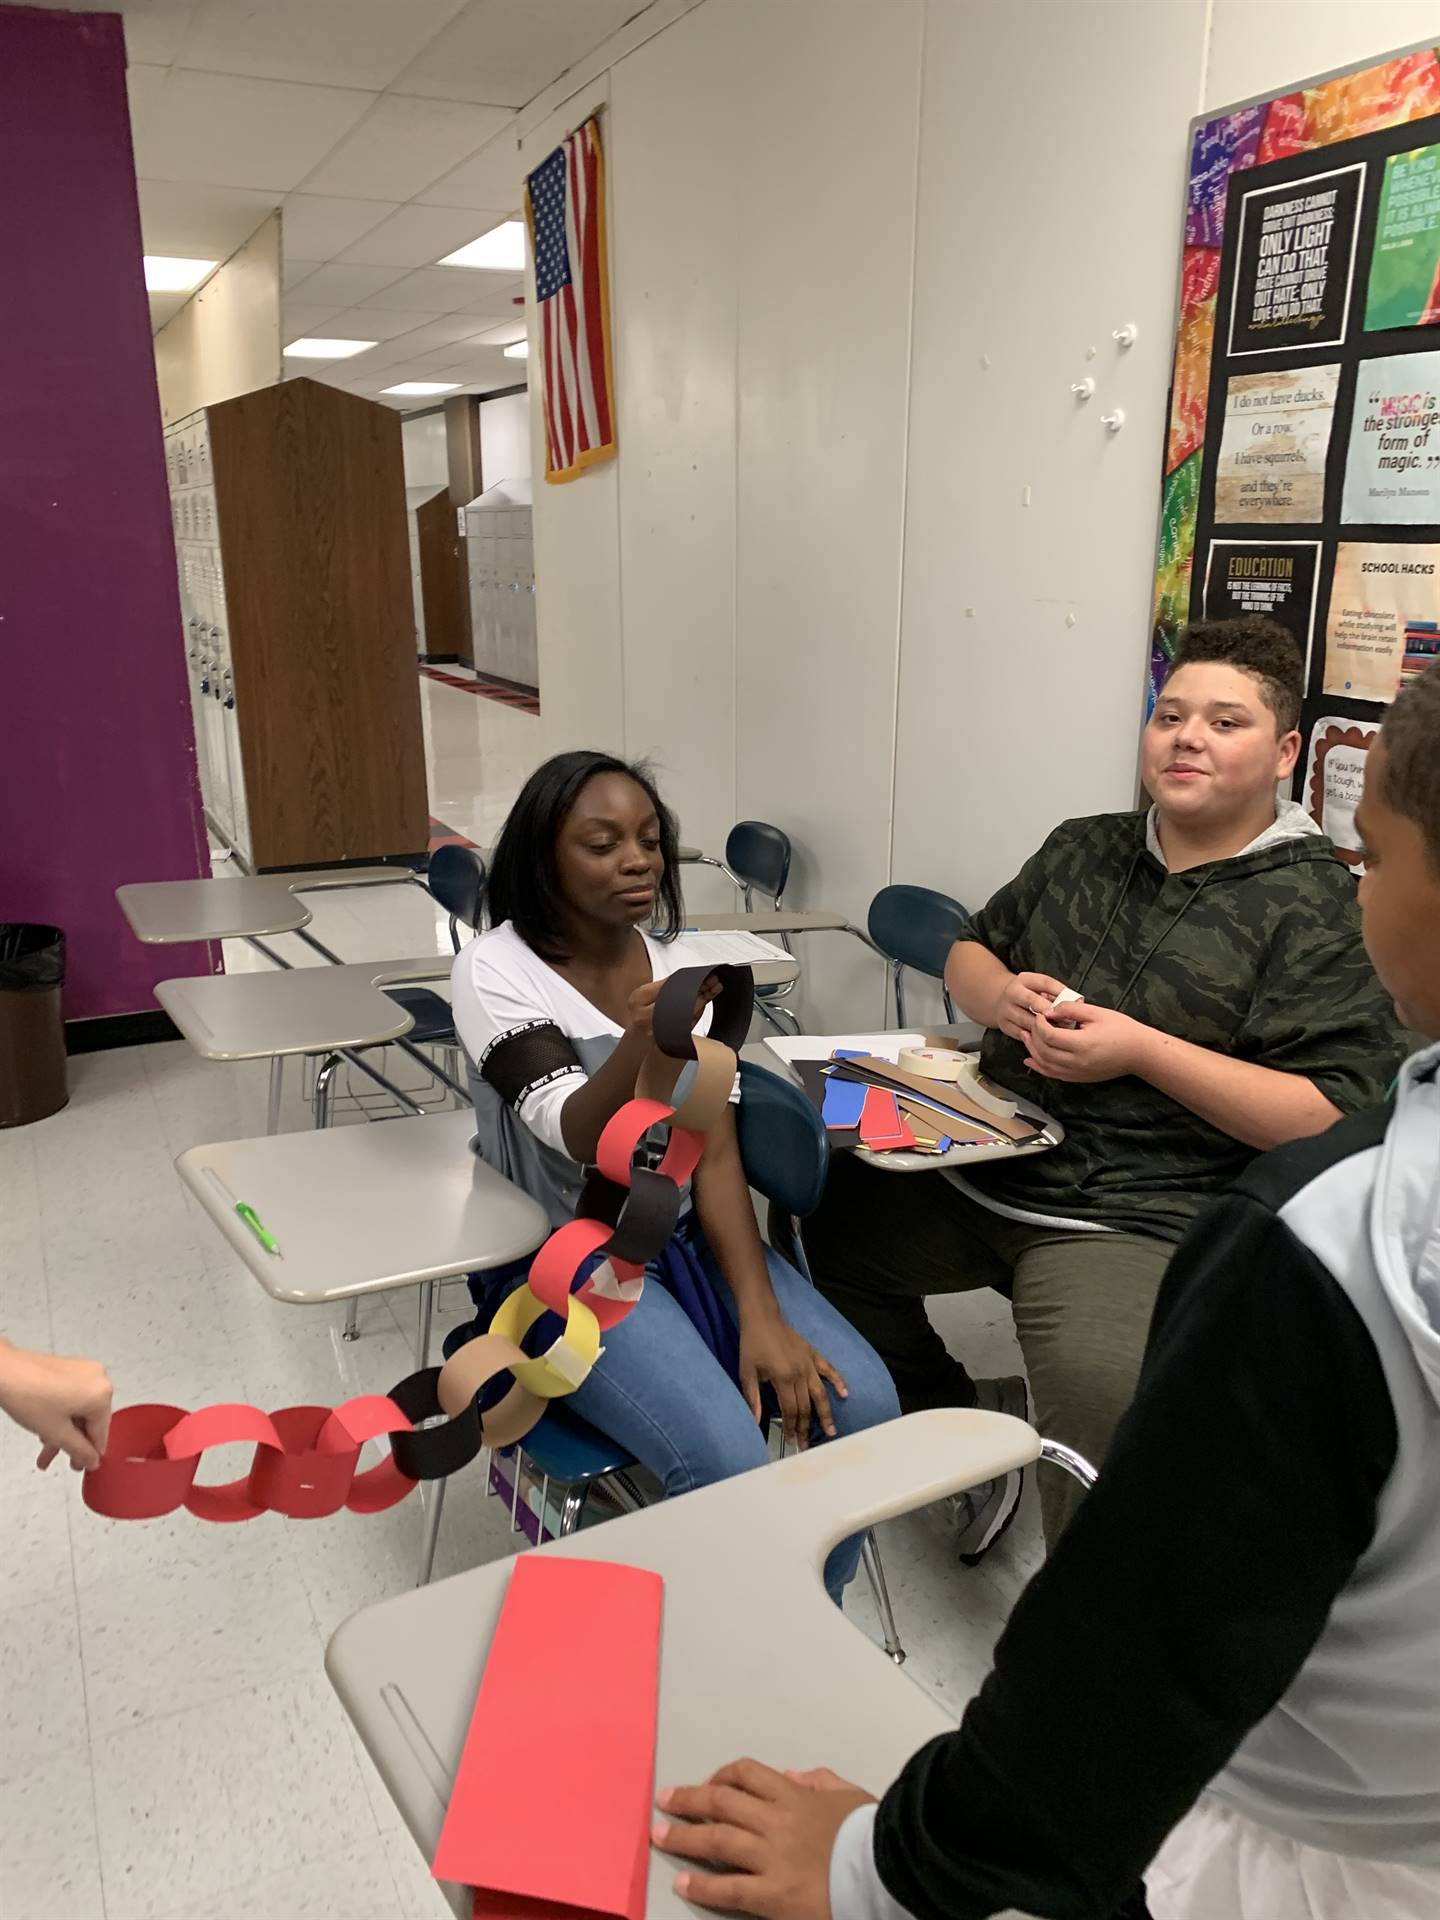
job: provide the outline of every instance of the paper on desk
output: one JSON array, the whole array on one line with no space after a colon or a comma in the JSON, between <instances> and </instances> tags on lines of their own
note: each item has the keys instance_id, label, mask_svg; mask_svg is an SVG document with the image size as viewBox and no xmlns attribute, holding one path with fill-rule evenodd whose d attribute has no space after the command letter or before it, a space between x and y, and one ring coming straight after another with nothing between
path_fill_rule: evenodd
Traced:
<instances>
[{"instance_id":1,"label":"paper on desk","mask_svg":"<svg viewBox=\"0 0 1440 1920\"><path fill-rule=\"evenodd\" d=\"M657 1574L612 1563L522 1554L516 1559L484 1672L434 1862L434 1877L474 1888L476 1917L604 1916L608 1920L643 1920L649 1861L663 1580Z\"/></svg>"},{"instance_id":2,"label":"paper on desk","mask_svg":"<svg viewBox=\"0 0 1440 1920\"><path fill-rule=\"evenodd\" d=\"M709 964L755 965L786 961L791 958L783 949L752 934L737 930L717 932L681 932L676 946L684 952L686 965Z\"/></svg>"}]
</instances>

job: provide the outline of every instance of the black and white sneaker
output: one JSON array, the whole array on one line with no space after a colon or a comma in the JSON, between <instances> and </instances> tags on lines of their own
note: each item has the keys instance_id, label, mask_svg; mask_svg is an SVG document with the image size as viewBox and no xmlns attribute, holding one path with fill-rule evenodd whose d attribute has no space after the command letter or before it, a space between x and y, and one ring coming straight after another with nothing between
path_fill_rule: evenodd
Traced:
<instances>
[{"instance_id":1,"label":"black and white sneaker","mask_svg":"<svg viewBox=\"0 0 1440 1920\"><path fill-rule=\"evenodd\" d=\"M1023 1492L1023 1469L978 1485L950 1497L948 1503L956 1535L958 1558L963 1565L976 1566L1012 1523ZM975 1381L978 1409L1001 1413L1031 1422L1031 1407L1028 1384L1022 1375Z\"/></svg>"}]
</instances>

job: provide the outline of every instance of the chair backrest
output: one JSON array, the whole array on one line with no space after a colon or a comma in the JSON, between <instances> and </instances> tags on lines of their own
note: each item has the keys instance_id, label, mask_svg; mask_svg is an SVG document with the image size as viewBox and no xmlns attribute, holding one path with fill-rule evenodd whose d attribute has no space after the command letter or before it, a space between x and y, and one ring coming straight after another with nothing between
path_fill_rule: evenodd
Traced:
<instances>
[{"instance_id":1,"label":"chair backrest","mask_svg":"<svg viewBox=\"0 0 1440 1920\"><path fill-rule=\"evenodd\" d=\"M433 898L450 915L452 938L458 950L457 922L473 929L478 928L481 920L486 876L485 863L476 848L446 843L436 849L430 858L426 874L426 884Z\"/></svg>"},{"instance_id":2,"label":"chair backrest","mask_svg":"<svg viewBox=\"0 0 1440 1920\"><path fill-rule=\"evenodd\" d=\"M792 850L789 837L779 828L761 821L741 821L733 827L726 841L725 863L747 888L753 887L776 899L783 895L790 867Z\"/></svg>"},{"instance_id":3,"label":"chair backrest","mask_svg":"<svg viewBox=\"0 0 1440 1920\"><path fill-rule=\"evenodd\" d=\"M952 945L969 920L968 912L958 901L933 889L898 883L881 889L870 904L867 926L871 940L893 962L935 978L943 978L946 958Z\"/></svg>"},{"instance_id":4,"label":"chair backrest","mask_svg":"<svg viewBox=\"0 0 1440 1920\"><path fill-rule=\"evenodd\" d=\"M789 1080L742 1060L739 1067L741 1094L737 1115L737 1134L747 1182L754 1190L795 1218L803 1218L816 1211L824 1191L829 1163L829 1142L821 1117L805 1093Z\"/></svg>"}]
</instances>

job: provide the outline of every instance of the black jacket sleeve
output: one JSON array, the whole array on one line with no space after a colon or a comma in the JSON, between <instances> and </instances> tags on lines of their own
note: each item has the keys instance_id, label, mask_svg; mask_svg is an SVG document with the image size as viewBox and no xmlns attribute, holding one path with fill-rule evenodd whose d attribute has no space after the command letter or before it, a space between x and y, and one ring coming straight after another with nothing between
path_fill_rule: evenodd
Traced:
<instances>
[{"instance_id":1,"label":"black jacket sleeve","mask_svg":"<svg viewBox=\"0 0 1440 1920\"><path fill-rule=\"evenodd\" d=\"M1137 1397L1118 1430L1101 1478L1050 1560L1025 1590L996 1649L994 1669L956 1731L921 1748L886 1795L875 1823L875 1861L886 1890L920 1920L976 1920L1012 1906L1052 1920L1104 1920L1132 1891L1165 1836L1300 1669L1374 1529L1376 1501L1397 1453L1395 1418L1378 1356L1360 1316L1324 1266L1258 1200L1232 1192L1207 1213L1176 1252L1159 1297Z\"/></svg>"}]
</instances>

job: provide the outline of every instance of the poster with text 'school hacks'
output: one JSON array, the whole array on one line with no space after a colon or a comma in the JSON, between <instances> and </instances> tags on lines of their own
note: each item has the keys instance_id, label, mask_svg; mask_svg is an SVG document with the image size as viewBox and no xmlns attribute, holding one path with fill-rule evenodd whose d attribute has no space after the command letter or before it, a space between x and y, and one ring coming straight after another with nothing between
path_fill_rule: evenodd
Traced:
<instances>
[{"instance_id":1,"label":"poster with text 'school hacks'","mask_svg":"<svg viewBox=\"0 0 1440 1920\"><path fill-rule=\"evenodd\" d=\"M1403 681L1440 656L1440 620L1432 563L1440 548L1440 57L1435 40L1292 85L1193 122L1149 656L1152 699L1190 621L1262 615L1288 628L1306 663L1300 727L1307 747L1293 792L1344 841L1366 746Z\"/></svg>"}]
</instances>

